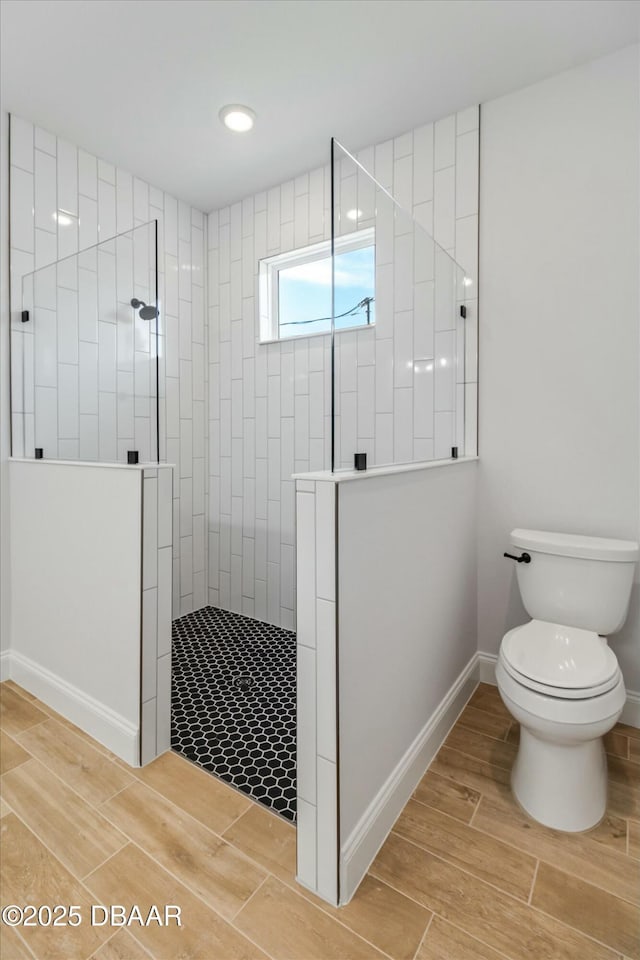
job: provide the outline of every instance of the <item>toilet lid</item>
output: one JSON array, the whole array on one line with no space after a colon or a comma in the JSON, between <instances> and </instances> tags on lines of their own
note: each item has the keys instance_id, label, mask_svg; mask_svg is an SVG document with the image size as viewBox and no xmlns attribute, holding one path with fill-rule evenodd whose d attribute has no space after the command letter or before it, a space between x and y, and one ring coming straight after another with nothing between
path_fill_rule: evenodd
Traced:
<instances>
[{"instance_id":1,"label":"toilet lid","mask_svg":"<svg viewBox=\"0 0 640 960\"><path fill-rule=\"evenodd\" d=\"M603 685L607 687L617 681L618 667L617 659L604 640L595 633L578 628L533 620L511 631L504 637L501 649L503 660L510 672L523 678L520 682L532 681L543 686L567 691L569 696L574 696L583 690L587 696L602 692Z\"/></svg>"}]
</instances>

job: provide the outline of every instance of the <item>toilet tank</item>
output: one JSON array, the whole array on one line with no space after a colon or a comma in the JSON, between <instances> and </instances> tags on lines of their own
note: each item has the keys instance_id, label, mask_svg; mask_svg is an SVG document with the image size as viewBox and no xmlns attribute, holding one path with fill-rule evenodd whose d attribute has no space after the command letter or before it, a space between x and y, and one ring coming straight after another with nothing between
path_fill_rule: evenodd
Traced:
<instances>
[{"instance_id":1,"label":"toilet tank","mask_svg":"<svg viewBox=\"0 0 640 960\"><path fill-rule=\"evenodd\" d=\"M510 538L514 553L529 553L531 563L517 563L517 579L524 606L531 618L590 630L604 636L617 632L626 620L639 548L636 542L522 529L512 530Z\"/></svg>"}]
</instances>

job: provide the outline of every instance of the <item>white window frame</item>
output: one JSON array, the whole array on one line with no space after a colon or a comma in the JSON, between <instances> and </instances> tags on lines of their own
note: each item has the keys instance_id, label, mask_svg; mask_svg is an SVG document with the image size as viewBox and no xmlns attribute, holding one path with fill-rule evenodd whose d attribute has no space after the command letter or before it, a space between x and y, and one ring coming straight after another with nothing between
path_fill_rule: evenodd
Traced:
<instances>
[{"instance_id":1,"label":"white window frame","mask_svg":"<svg viewBox=\"0 0 640 960\"><path fill-rule=\"evenodd\" d=\"M259 260L259 343L268 343L301 339L307 337L327 336L331 331L283 334L280 329L279 310L279 271L304 264L329 258L331 254L331 240L326 240ZM375 246L375 227L355 231L335 238L334 249L336 254ZM334 331L340 333L373 326L375 321L369 324L360 323Z\"/></svg>"}]
</instances>

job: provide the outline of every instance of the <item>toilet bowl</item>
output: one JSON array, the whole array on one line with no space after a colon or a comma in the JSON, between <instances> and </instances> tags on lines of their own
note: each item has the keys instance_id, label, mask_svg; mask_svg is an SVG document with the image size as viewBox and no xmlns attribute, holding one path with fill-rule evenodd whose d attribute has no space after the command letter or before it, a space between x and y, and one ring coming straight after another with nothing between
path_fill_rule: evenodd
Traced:
<instances>
[{"instance_id":1,"label":"toilet bowl","mask_svg":"<svg viewBox=\"0 0 640 960\"><path fill-rule=\"evenodd\" d=\"M607 764L602 738L616 724L625 703L625 688L617 660L602 633L620 629L626 617L638 548L637 543L516 529L511 536L511 546L524 552L519 556L509 554L517 563L518 580L525 607L534 619L506 633L501 644L496 671L497 687L507 708L520 725L520 742L511 777L513 795L530 816L549 827L569 832L584 831L596 825L605 814L607 797Z\"/></svg>"},{"instance_id":2,"label":"toilet bowl","mask_svg":"<svg viewBox=\"0 0 640 960\"><path fill-rule=\"evenodd\" d=\"M509 632L504 638L496 670L496 678L502 699L512 715L520 724L520 745L512 773L512 791L523 809L541 823L568 832L586 830L600 821L606 808L607 779L606 760L602 738L617 722L625 702L625 687L616 659L604 641L595 634L590 635L591 643L600 645L611 656L596 664L605 670L592 669L590 686L557 686L558 679L550 665L549 649L557 638L559 658L566 657L574 667L580 659L580 647L573 652L567 634L586 634L584 631L534 620ZM529 648L528 662L535 678L523 674L513 662L515 657L510 647ZM573 638L576 646L583 640L588 654L582 657L583 668L597 658L586 642L586 637ZM548 639L546 658L536 659L541 650L534 643L543 644Z\"/></svg>"}]
</instances>

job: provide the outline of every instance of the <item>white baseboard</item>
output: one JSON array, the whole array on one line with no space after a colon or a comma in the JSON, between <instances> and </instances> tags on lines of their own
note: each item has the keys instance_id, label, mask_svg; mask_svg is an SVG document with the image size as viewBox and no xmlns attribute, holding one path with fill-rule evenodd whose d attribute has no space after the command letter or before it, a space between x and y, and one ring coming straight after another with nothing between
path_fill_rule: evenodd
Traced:
<instances>
[{"instance_id":1,"label":"white baseboard","mask_svg":"<svg viewBox=\"0 0 640 960\"><path fill-rule=\"evenodd\" d=\"M0 651L0 682L4 682L6 680L11 679L10 672L10 653L8 650Z\"/></svg>"},{"instance_id":2,"label":"white baseboard","mask_svg":"<svg viewBox=\"0 0 640 960\"><path fill-rule=\"evenodd\" d=\"M479 681L479 655L475 653L418 735L367 809L342 848L340 886L340 900L342 905L349 902L391 829Z\"/></svg>"},{"instance_id":3,"label":"white baseboard","mask_svg":"<svg viewBox=\"0 0 640 960\"><path fill-rule=\"evenodd\" d=\"M112 710L53 673L16 651L8 650L0 656L1 679L11 679L94 738L131 766L139 766L139 732L137 727Z\"/></svg>"},{"instance_id":4,"label":"white baseboard","mask_svg":"<svg viewBox=\"0 0 640 960\"><path fill-rule=\"evenodd\" d=\"M340 884L341 906L349 902L396 820L479 682L495 684L496 655L478 651L471 659L423 729L418 735L367 809L342 848ZM621 718L624 722L640 728L640 694L627 690L627 699Z\"/></svg>"},{"instance_id":5,"label":"white baseboard","mask_svg":"<svg viewBox=\"0 0 640 960\"><path fill-rule=\"evenodd\" d=\"M497 656L495 655L483 652L478 652L479 676L479 682L487 683L496 685L495 673L495 669L497 662Z\"/></svg>"},{"instance_id":6,"label":"white baseboard","mask_svg":"<svg viewBox=\"0 0 640 960\"><path fill-rule=\"evenodd\" d=\"M640 728L640 692L626 690L626 702L621 716L620 721L629 725Z\"/></svg>"},{"instance_id":7,"label":"white baseboard","mask_svg":"<svg viewBox=\"0 0 640 960\"><path fill-rule=\"evenodd\" d=\"M640 727L640 693L630 690L626 690L626 702L620 720L622 722L636 727ZM496 685L495 674L495 668L497 661L497 656L483 652L478 652L479 668L479 681Z\"/></svg>"}]
</instances>

